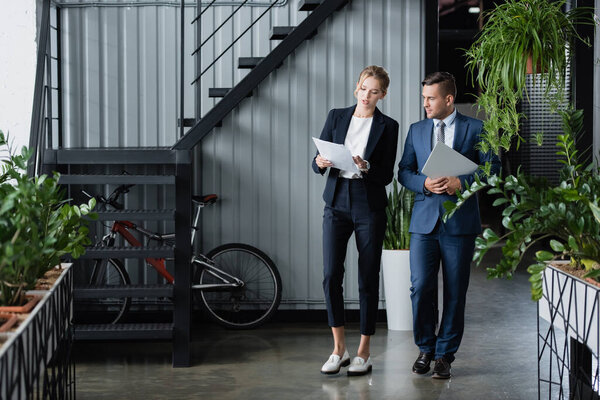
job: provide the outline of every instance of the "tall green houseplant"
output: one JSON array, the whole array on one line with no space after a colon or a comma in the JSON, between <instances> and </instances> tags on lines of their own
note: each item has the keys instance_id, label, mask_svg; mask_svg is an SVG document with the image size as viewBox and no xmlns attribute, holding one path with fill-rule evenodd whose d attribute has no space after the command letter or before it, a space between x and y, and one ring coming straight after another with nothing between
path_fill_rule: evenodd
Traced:
<instances>
[{"instance_id":1,"label":"tall green houseplant","mask_svg":"<svg viewBox=\"0 0 600 400\"><path fill-rule=\"evenodd\" d=\"M402 186L394 179L392 189L388 196L388 205L386 209L387 222L384 240L384 250L390 250L409 249L410 237L409 228L415 193Z\"/></svg>"},{"instance_id":2,"label":"tall green houseplant","mask_svg":"<svg viewBox=\"0 0 600 400\"><path fill-rule=\"evenodd\" d=\"M2 163L0 174L0 305L12 306L24 304L26 290L33 288L37 280L49 269L58 264L63 256L69 254L76 259L85 251L84 246L90 243L87 226L83 216L89 215L94 219L95 214L90 214L95 204L94 198L87 204L70 206L63 196L56 172L52 177L44 175L36 177L29 177L26 172L27 161L32 153L24 146L20 154L16 154L10 146L8 138L0 130L0 159Z\"/></svg>"},{"instance_id":3,"label":"tall green houseplant","mask_svg":"<svg viewBox=\"0 0 600 400\"><path fill-rule=\"evenodd\" d=\"M517 138L517 147L522 139L519 135L519 121L522 116L517 109L519 102L529 100L526 86L528 63L534 80L538 79L546 99L554 109L564 97L565 80L571 54L570 50L577 39L589 45L588 38L582 38L576 31L576 24L594 24L593 9L579 7L563 12L566 0L553 1L547 0L506 0L505 4L500 4L485 14L486 22L476 41L466 53L468 70L472 79L479 85L481 92L477 98L477 105L486 112L487 118L484 122L484 133L480 145L484 153L491 149L498 155L500 149L509 150L513 139ZM535 73L541 73L542 79L536 77Z\"/></svg>"},{"instance_id":4,"label":"tall green houseplant","mask_svg":"<svg viewBox=\"0 0 600 400\"><path fill-rule=\"evenodd\" d=\"M517 174L504 177L490 176L485 183L477 177L474 183L459 194L458 203L448 202L444 204L448 212L443 217L448 219L457 208L463 205L465 200L479 191L485 190L490 195L498 196L493 205L502 208L504 234L500 235L490 229L486 229L481 237L477 238L474 259L478 265L486 253L498 243L504 241L501 258L497 265L488 269L489 278L511 277L529 249L536 244L546 244L546 248L537 252L535 259L528 267L533 300L539 300L542 295L542 274L547 262L557 259L570 260L575 269L588 270L587 275L598 279L600 272L597 266L600 261L600 170L593 162L585 166L579 162L579 153L575 145L576 138L581 135L583 127L583 112L579 110L562 111L564 135L559 135L557 156L564 165L561 171L561 182L551 187L545 179L528 175L519 170Z\"/></svg>"}]
</instances>

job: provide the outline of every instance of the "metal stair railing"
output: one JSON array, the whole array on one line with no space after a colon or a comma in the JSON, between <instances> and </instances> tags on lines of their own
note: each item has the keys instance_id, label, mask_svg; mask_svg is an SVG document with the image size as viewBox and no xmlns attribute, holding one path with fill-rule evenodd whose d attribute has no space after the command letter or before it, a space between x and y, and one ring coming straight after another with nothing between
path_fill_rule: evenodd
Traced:
<instances>
[{"instance_id":1,"label":"metal stair railing","mask_svg":"<svg viewBox=\"0 0 600 400\"><path fill-rule=\"evenodd\" d=\"M42 0L42 15L38 47L35 83L29 146L33 153L28 163L28 175L33 176L40 174L44 155L44 151L47 146L53 147L53 122L58 121L58 145L61 146L61 122L60 118L61 94L60 43L60 15L54 6L56 26L51 25L51 0ZM52 30L56 36L57 49L57 56L52 56L51 36ZM53 59L57 63L57 82L53 82L52 65ZM56 110L53 107L53 91L57 91L58 104Z\"/></svg>"},{"instance_id":2,"label":"metal stair railing","mask_svg":"<svg viewBox=\"0 0 600 400\"><path fill-rule=\"evenodd\" d=\"M265 15L275 6L283 7L287 4L289 0L271 0L267 2L261 2L249 0L244 0L228 2L212 0L202 9L202 2L197 3L198 8L202 10L198 14L191 22L192 25L200 25L202 15L211 8L224 5L231 6L237 6L230 15L225 18L213 32L204 40L198 39L202 43L192 52L191 56L198 56L197 64L201 69L201 59L200 55L202 47L208 43L228 22L232 20L237 13L245 6L252 6L256 7L265 6L268 8L261 13L259 17L253 20L249 26L224 50L195 78L191 85L197 84L203 75L211 69L216 63L220 59ZM185 127L190 126L188 122L195 123L196 119L189 119L185 117L185 100L184 96L185 84L184 73L185 57L185 15L186 0L180 0L180 77L180 112L179 119L180 139L185 135ZM198 83L198 92L201 90ZM197 31L200 32L200 26Z\"/></svg>"},{"instance_id":3,"label":"metal stair railing","mask_svg":"<svg viewBox=\"0 0 600 400\"><path fill-rule=\"evenodd\" d=\"M323 0L319 6L313 11L259 63L238 83L224 96L222 100L196 122L174 145L172 149L189 150L194 147L216 126L246 97L302 43L313 35L316 29L330 16L337 10L343 7L350 0ZM208 70L204 69L199 76L191 83L196 84L201 76ZM228 51L241 36L240 36L225 50ZM264 16L267 12L263 12L260 17ZM248 32L248 27L242 34ZM215 60L209 66L214 66ZM183 122L184 115L180 115ZM217 58L223 57L221 53Z\"/></svg>"},{"instance_id":4,"label":"metal stair railing","mask_svg":"<svg viewBox=\"0 0 600 400\"><path fill-rule=\"evenodd\" d=\"M221 58L259 21L280 1L278 0L274 0L257 18L253 20L249 26L239 35L217 56L213 60L209 65L205 67L199 75L192 81L192 85L196 84L206 72L212 68L216 63ZM201 49L227 22L233 18L233 17L246 2L246 1L236 8L233 13L210 34L195 50L192 54L193 55L197 54Z\"/></svg>"}]
</instances>

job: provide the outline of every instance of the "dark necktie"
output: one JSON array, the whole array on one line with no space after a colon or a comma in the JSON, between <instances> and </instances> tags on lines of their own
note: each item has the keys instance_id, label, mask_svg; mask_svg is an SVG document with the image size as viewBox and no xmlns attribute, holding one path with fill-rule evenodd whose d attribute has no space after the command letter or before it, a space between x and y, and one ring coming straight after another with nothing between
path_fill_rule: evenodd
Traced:
<instances>
[{"instance_id":1,"label":"dark necktie","mask_svg":"<svg viewBox=\"0 0 600 400\"><path fill-rule=\"evenodd\" d=\"M437 141L440 142L445 143L445 123L442 121L440 121L437 132L436 137Z\"/></svg>"}]
</instances>

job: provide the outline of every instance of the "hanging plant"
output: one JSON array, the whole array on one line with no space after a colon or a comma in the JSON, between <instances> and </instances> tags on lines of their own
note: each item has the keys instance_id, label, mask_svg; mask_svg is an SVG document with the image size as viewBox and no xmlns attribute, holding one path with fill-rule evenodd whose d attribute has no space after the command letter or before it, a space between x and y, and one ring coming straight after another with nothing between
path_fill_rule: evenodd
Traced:
<instances>
[{"instance_id":1,"label":"hanging plant","mask_svg":"<svg viewBox=\"0 0 600 400\"><path fill-rule=\"evenodd\" d=\"M486 152L491 150L498 154L500 149L509 150L513 141L517 139L517 149L522 139L519 135L519 120L524 116L516 110L519 102L529 100L526 87L528 63L535 83L541 84L543 95L555 112L564 97L566 76L572 48L577 39L589 46L589 40L580 36L576 30L576 24L586 24L595 25L593 9L580 7L563 12L566 0L555 1L543 0L507 0L504 4L499 5L485 14L487 20L476 41L466 53L468 72L472 80L478 84L481 91L476 101L479 107L486 112L487 118L484 122L484 131L480 145L482 151Z\"/></svg>"}]
</instances>

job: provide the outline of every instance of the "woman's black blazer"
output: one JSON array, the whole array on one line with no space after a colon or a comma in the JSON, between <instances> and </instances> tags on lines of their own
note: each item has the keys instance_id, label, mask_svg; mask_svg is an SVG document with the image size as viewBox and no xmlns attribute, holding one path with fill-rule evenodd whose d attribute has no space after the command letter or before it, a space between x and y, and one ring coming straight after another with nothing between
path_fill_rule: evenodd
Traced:
<instances>
[{"instance_id":1,"label":"woman's black blazer","mask_svg":"<svg viewBox=\"0 0 600 400\"><path fill-rule=\"evenodd\" d=\"M362 174L362 180L366 186L368 203L371 210L385 209L387 202L387 195L385 186L391 182L394 176L393 172L397 148L399 126L398 122L382 113L376 108L373 117L373 121L363 159L369 161L370 167L368 172ZM334 109L329 112L326 122L319 139L343 145L356 105L343 109ZM340 170L336 168L330 168L323 196L326 204L330 207L333 203ZM315 173L324 174L326 170L318 167L315 160L316 154L312 162L312 167Z\"/></svg>"}]
</instances>

